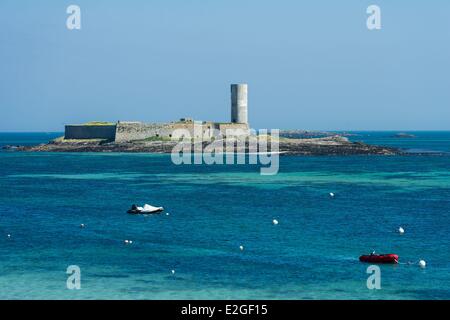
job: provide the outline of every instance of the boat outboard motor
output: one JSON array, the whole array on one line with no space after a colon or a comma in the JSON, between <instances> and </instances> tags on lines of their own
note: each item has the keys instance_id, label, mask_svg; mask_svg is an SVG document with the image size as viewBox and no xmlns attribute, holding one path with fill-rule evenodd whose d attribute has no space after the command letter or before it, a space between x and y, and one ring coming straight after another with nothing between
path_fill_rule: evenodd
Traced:
<instances>
[{"instance_id":1,"label":"boat outboard motor","mask_svg":"<svg viewBox=\"0 0 450 320\"><path fill-rule=\"evenodd\" d=\"M137 211L137 205L133 204L131 208L131 210L136 211Z\"/></svg>"}]
</instances>

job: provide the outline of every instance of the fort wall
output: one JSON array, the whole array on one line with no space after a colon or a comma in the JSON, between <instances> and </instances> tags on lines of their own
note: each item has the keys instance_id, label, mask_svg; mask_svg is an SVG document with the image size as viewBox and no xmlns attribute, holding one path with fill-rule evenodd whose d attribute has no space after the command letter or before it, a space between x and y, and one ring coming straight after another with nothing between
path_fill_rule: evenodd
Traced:
<instances>
[{"instance_id":1,"label":"fort wall","mask_svg":"<svg viewBox=\"0 0 450 320\"><path fill-rule=\"evenodd\" d=\"M111 141L115 141L116 129L116 125L65 125L65 139L103 139Z\"/></svg>"},{"instance_id":2,"label":"fort wall","mask_svg":"<svg viewBox=\"0 0 450 320\"><path fill-rule=\"evenodd\" d=\"M187 135L192 138L198 138L209 139L220 135L224 137L230 134L229 129L238 130L233 135L244 135L248 134L248 125L238 123L192 122L153 123L129 122L119 122L115 125L66 125L65 132L65 139L74 139L78 140L85 139L104 139L110 141L121 142L125 142L150 139L172 139L177 140L183 137L183 135Z\"/></svg>"},{"instance_id":3,"label":"fort wall","mask_svg":"<svg viewBox=\"0 0 450 320\"><path fill-rule=\"evenodd\" d=\"M194 129L194 123L134 123L120 122L117 124L116 135L116 142L123 142L139 140L143 140L151 138L172 139L177 139L181 138L180 133L175 130L178 129L182 129L189 132L190 137L201 136L201 132L195 134Z\"/></svg>"},{"instance_id":4,"label":"fort wall","mask_svg":"<svg viewBox=\"0 0 450 320\"><path fill-rule=\"evenodd\" d=\"M238 135L248 134L248 125L244 124L205 122L201 123L187 122L159 123L147 124L149 123L135 123L119 122L117 126L115 142L123 142L139 140L143 140L151 138L172 139L176 140L182 138L184 134L192 138L211 138L217 136L219 131L221 135L226 136L226 129L239 129Z\"/></svg>"}]
</instances>

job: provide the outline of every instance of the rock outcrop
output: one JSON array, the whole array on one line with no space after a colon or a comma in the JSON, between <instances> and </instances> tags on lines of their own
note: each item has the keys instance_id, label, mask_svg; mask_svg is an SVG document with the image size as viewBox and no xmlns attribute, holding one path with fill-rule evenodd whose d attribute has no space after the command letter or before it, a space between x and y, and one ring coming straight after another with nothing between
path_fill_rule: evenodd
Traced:
<instances>
[{"instance_id":1,"label":"rock outcrop","mask_svg":"<svg viewBox=\"0 0 450 320\"><path fill-rule=\"evenodd\" d=\"M49 143L33 146L25 146L3 147L6 149L12 149L16 151L41 152L118 152L141 153L171 153L175 146L180 147L180 142L176 141L153 141L113 142L109 142L102 140L71 140L57 139ZM365 144L358 142L350 142L347 138L339 136L332 136L330 137L303 139L298 139L280 138L278 151L284 155L395 155L404 154L401 150L393 148ZM243 152L256 151L249 146L248 140L242 143L240 148L232 143L237 140L217 140L213 143L224 146L222 150L226 152L232 152L234 151ZM198 144L194 144L190 142L184 142L183 146L189 150L198 150L198 148L204 149L211 146L211 141ZM272 151L270 141L268 141L268 151Z\"/></svg>"}]
</instances>

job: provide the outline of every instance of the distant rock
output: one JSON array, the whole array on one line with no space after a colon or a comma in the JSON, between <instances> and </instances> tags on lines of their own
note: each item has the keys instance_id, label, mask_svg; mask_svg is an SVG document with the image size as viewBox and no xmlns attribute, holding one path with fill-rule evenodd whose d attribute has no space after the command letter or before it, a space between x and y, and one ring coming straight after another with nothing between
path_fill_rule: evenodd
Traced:
<instances>
[{"instance_id":1,"label":"distant rock","mask_svg":"<svg viewBox=\"0 0 450 320\"><path fill-rule=\"evenodd\" d=\"M22 147L19 146L7 145L4 146L3 145L1 149L6 150L16 150Z\"/></svg>"},{"instance_id":2,"label":"distant rock","mask_svg":"<svg viewBox=\"0 0 450 320\"><path fill-rule=\"evenodd\" d=\"M280 130L280 134L279 132L280 137L288 138L293 139L301 139L316 138L320 138L332 136L336 135L334 133L318 131L297 130Z\"/></svg>"},{"instance_id":3,"label":"distant rock","mask_svg":"<svg viewBox=\"0 0 450 320\"><path fill-rule=\"evenodd\" d=\"M398 133L393 135L392 134L391 138L416 138L416 136L412 134L404 133Z\"/></svg>"}]
</instances>

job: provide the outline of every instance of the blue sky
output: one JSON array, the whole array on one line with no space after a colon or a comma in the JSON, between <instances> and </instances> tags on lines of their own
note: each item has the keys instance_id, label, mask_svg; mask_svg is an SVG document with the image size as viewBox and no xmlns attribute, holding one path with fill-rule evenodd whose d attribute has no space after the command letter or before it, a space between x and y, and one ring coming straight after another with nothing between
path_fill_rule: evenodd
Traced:
<instances>
[{"instance_id":1,"label":"blue sky","mask_svg":"<svg viewBox=\"0 0 450 320\"><path fill-rule=\"evenodd\" d=\"M0 131L63 131L63 124L99 120L137 120L150 122L169 121L184 117L206 120L228 121L230 117L229 83L244 82L249 83L249 120L253 128L294 128L324 130L450 130L450 2L445 0L415 1L314 0L307 1L219 0L86 1L82 0L62 1L1 0L0 8ZM370 32L366 27L366 8L372 4L380 5L382 12L382 30ZM71 4L80 5L82 13L82 29L70 31L66 27L66 8Z\"/></svg>"}]
</instances>

